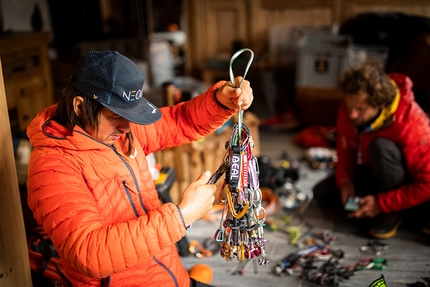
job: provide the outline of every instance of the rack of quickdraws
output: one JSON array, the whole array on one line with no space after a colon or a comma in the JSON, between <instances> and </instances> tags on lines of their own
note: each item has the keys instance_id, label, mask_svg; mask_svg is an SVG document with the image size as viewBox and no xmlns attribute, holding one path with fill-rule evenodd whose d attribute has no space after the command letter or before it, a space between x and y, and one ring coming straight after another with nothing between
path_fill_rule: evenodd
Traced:
<instances>
[{"instance_id":1,"label":"rack of quickdraws","mask_svg":"<svg viewBox=\"0 0 430 287\"><path fill-rule=\"evenodd\" d=\"M238 122L233 126L231 135L229 140L226 144L226 150L223 161L218 169L208 182L212 184L216 183L221 176L225 173L225 179L221 188L219 201L224 205L219 227L214 236L215 241L223 243L220 254L226 261L230 261L236 258L240 261L247 259L252 259L261 256L257 262L261 265L269 266L269 261L266 257L265 249L265 245L268 241L263 238L264 233L263 228L266 216L264 208L262 206L262 193L259 187L259 172L257 159L253 154L254 142L249 128L243 124L243 110L239 106ZM236 85L232 69L232 65L234 61L242 52L247 51L251 53L251 56L246 67L244 75L239 87L241 86L251 63L253 59L253 52L249 49L241 49L232 56L230 63L230 79L234 88Z\"/></svg>"}]
</instances>

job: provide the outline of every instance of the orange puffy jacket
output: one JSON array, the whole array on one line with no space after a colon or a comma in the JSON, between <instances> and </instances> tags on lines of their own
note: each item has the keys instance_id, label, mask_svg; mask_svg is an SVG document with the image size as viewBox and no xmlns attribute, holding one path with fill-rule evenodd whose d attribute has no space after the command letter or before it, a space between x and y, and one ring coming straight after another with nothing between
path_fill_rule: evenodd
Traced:
<instances>
[{"instance_id":1,"label":"orange puffy jacket","mask_svg":"<svg viewBox=\"0 0 430 287\"><path fill-rule=\"evenodd\" d=\"M101 286L102 282L109 281L111 286L189 286L190 282L187 270L183 267L174 244L184 236L186 230L177 207L172 202L161 205L147 165L146 155L159 150L200 139L226 122L237 111L222 109L214 100L214 92L225 82L219 82L201 95L172 107L164 107L160 109L163 115L161 120L151 125L138 125L131 123L131 129L134 137L135 153L129 157L123 154L122 138L113 147L100 142L89 136L83 129L76 126L72 132L51 119L55 112L55 105L41 112L28 127L27 134L34 149L31 155L28 174L28 203L38 223L47 231L59 253L67 275L74 286Z\"/></svg>"}]
</instances>

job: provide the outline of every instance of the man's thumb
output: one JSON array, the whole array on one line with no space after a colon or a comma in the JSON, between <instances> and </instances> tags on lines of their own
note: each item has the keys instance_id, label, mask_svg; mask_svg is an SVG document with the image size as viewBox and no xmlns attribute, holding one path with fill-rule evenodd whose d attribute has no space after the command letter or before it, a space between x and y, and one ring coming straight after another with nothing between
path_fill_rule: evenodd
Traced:
<instances>
[{"instance_id":1,"label":"man's thumb","mask_svg":"<svg viewBox=\"0 0 430 287\"><path fill-rule=\"evenodd\" d=\"M198 179L198 181L203 181L201 182L207 183L209 181L211 174L212 173L208 170L207 170L203 172Z\"/></svg>"}]
</instances>

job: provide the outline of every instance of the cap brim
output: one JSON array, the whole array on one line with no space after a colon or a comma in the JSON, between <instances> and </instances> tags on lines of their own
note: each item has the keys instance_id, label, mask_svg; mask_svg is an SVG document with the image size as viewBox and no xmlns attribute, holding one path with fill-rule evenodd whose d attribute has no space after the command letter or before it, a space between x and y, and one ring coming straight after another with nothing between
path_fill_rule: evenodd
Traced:
<instances>
[{"instance_id":1,"label":"cap brim","mask_svg":"<svg viewBox=\"0 0 430 287\"><path fill-rule=\"evenodd\" d=\"M139 101L138 105L132 108L121 108L109 105L101 104L116 114L134 123L144 125L151 124L161 119L162 115L159 109L153 104L144 98L142 97Z\"/></svg>"}]
</instances>

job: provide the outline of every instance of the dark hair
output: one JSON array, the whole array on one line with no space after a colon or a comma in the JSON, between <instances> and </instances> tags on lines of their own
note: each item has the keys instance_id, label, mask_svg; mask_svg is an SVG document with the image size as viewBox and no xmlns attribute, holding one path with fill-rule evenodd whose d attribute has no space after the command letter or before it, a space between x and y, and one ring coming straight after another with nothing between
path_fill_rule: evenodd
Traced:
<instances>
[{"instance_id":1,"label":"dark hair","mask_svg":"<svg viewBox=\"0 0 430 287\"><path fill-rule=\"evenodd\" d=\"M59 99L55 116L55 120L66 127L72 130L76 125L84 129L87 127L93 128L95 132L97 132L100 115L104 105L85 96L70 82L63 90L62 94ZM83 103L81 107L79 107L81 111L81 116L77 115L74 110L73 99L80 95L83 99ZM133 146L133 136L131 132L128 132L126 136L125 145L128 141L128 148L125 154L130 155L134 149Z\"/></svg>"},{"instance_id":2,"label":"dark hair","mask_svg":"<svg viewBox=\"0 0 430 287\"><path fill-rule=\"evenodd\" d=\"M64 89L61 96L58 101L58 106L56 112L56 120L63 125L69 129L73 129L76 125L82 128L89 126L94 127L95 131L97 131L99 120L99 116L103 107L99 102L90 99L82 95L82 93L76 89L72 83L69 83ZM80 108L83 116L79 116L75 113L73 103L74 98L80 95L83 99L83 104Z\"/></svg>"},{"instance_id":3,"label":"dark hair","mask_svg":"<svg viewBox=\"0 0 430 287\"><path fill-rule=\"evenodd\" d=\"M381 65L375 62L368 62L360 66L355 66L344 72L339 81L339 88L345 93L349 95L356 95L363 91L369 95L368 100L369 105L376 108L381 106L385 107L390 105L394 100L396 93L396 88L392 83L389 77L382 69Z\"/></svg>"}]
</instances>

